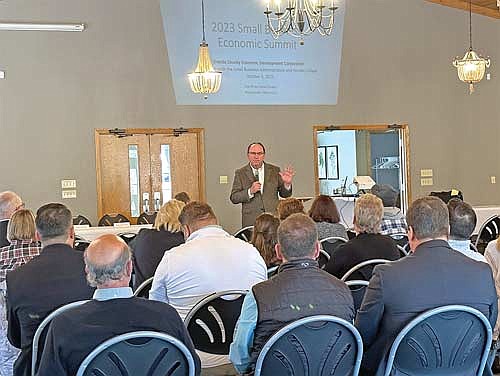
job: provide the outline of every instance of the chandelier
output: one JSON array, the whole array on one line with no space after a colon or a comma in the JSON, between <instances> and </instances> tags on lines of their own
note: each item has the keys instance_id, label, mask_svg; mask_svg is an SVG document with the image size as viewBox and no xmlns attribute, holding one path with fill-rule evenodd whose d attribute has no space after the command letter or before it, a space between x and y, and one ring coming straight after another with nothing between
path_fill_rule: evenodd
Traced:
<instances>
[{"instance_id":1,"label":"chandelier","mask_svg":"<svg viewBox=\"0 0 500 376\"><path fill-rule=\"evenodd\" d=\"M188 74L188 78L191 89L194 93L198 93L205 94L204 98L207 99L209 94L216 93L220 89L222 74L222 72L214 70L210 57L208 48L208 44L205 39L205 24L204 5L204 1L202 0L202 26L203 34L202 41L200 44L198 62L195 71Z\"/></svg>"},{"instance_id":2,"label":"chandelier","mask_svg":"<svg viewBox=\"0 0 500 376\"><path fill-rule=\"evenodd\" d=\"M318 30L321 35L331 35L334 25L334 15L337 8L334 4L334 0L267 0L267 5L264 14L266 15L268 28L275 39L281 35L287 33L295 37L302 38ZM303 40L301 40L300 44L303 44Z\"/></svg>"},{"instance_id":3,"label":"chandelier","mask_svg":"<svg viewBox=\"0 0 500 376\"><path fill-rule=\"evenodd\" d=\"M458 77L462 81L469 84L469 92L471 95L474 91L474 84L480 82L483 78L486 70L490 65L490 58L484 58L475 52L472 47L472 7L471 0L469 0L469 37L470 45L469 49L465 54L463 58L456 57L452 65L457 68Z\"/></svg>"}]
</instances>

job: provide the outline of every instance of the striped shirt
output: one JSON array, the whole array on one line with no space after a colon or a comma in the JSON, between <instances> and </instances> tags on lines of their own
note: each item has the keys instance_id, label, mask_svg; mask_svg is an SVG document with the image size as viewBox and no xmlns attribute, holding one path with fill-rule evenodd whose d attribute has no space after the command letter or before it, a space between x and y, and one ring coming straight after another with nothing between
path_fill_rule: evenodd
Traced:
<instances>
[{"instance_id":1,"label":"striped shirt","mask_svg":"<svg viewBox=\"0 0 500 376\"><path fill-rule=\"evenodd\" d=\"M40 243L36 241L15 240L8 246L0 248L0 285L3 285L5 281L7 273L26 263L40 254L41 248Z\"/></svg>"}]
</instances>

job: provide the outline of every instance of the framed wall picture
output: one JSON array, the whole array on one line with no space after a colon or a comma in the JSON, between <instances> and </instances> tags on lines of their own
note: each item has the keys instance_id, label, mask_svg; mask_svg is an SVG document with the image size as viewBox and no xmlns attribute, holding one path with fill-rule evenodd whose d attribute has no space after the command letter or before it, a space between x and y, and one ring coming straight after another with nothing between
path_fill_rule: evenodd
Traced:
<instances>
[{"instance_id":1,"label":"framed wall picture","mask_svg":"<svg viewBox=\"0 0 500 376\"><path fill-rule=\"evenodd\" d=\"M326 161L327 169L326 167L327 175L327 179L335 180L339 180L339 170L338 151L338 147L339 146L336 145L332 146L327 146L326 149Z\"/></svg>"},{"instance_id":2,"label":"framed wall picture","mask_svg":"<svg viewBox=\"0 0 500 376\"><path fill-rule=\"evenodd\" d=\"M318 178L321 179L327 179L327 170L326 151L326 147L322 146L318 147L317 146L318 158Z\"/></svg>"}]
</instances>

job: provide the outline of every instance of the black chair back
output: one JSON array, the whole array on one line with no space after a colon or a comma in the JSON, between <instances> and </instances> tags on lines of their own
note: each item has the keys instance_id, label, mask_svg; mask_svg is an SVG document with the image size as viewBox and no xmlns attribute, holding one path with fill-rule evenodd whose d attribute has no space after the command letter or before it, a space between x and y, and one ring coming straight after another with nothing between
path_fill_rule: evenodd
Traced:
<instances>
[{"instance_id":1,"label":"black chair back","mask_svg":"<svg viewBox=\"0 0 500 376\"><path fill-rule=\"evenodd\" d=\"M328 253L331 258L332 256L339 246L347 242L347 239L345 239L341 237L329 237L320 240L320 244L322 249Z\"/></svg>"},{"instance_id":2,"label":"black chair back","mask_svg":"<svg viewBox=\"0 0 500 376\"><path fill-rule=\"evenodd\" d=\"M150 277L140 284L134 292L134 296L139 297L146 298L146 300L149 296L149 292L152 286L152 284L154 277Z\"/></svg>"},{"instance_id":3,"label":"black chair back","mask_svg":"<svg viewBox=\"0 0 500 376\"><path fill-rule=\"evenodd\" d=\"M358 311L361 306L367 288L369 283L368 281L358 280L349 280L351 281L346 281L346 283L350 290L353 298L354 305L356 312Z\"/></svg>"},{"instance_id":4,"label":"black chair back","mask_svg":"<svg viewBox=\"0 0 500 376\"><path fill-rule=\"evenodd\" d=\"M500 215L495 215L486 220L480 229L474 245L477 249L484 250L487 244L491 241L497 239L500 233Z\"/></svg>"},{"instance_id":5,"label":"black chair back","mask_svg":"<svg viewBox=\"0 0 500 376\"><path fill-rule=\"evenodd\" d=\"M149 331L139 331L120 335L104 342L94 349L84 360L78 369L77 376L115 376L134 375L163 376L167 375L176 376L195 376L195 365L192 355L184 344L177 339L167 334Z\"/></svg>"},{"instance_id":6,"label":"black chair back","mask_svg":"<svg viewBox=\"0 0 500 376\"><path fill-rule=\"evenodd\" d=\"M390 260L384 259L370 259L372 260L367 260L360 263L354 266L350 269L342 276L341 281L348 281L355 272L359 272L364 280L370 280L374 267L379 264L391 262Z\"/></svg>"},{"instance_id":7,"label":"black chair back","mask_svg":"<svg viewBox=\"0 0 500 376\"><path fill-rule=\"evenodd\" d=\"M90 244L90 242L78 236L75 236L74 244L73 248L76 250L83 252L85 251Z\"/></svg>"},{"instance_id":8,"label":"black chair back","mask_svg":"<svg viewBox=\"0 0 500 376\"><path fill-rule=\"evenodd\" d=\"M384 375L424 375L428 376L457 375L482 375L487 359L492 340L492 331L489 322L482 313L470 307L454 305L437 308L423 313L409 323L399 334L394 341L390 351L386 368Z\"/></svg>"},{"instance_id":9,"label":"black chair back","mask_svg":"<svg viewBox=\"0 0 500 376\"><path fill-rule=\"evenodd\" d=\"M252 238L253 234L253 226L247 226L237 231L234 235L234 237L238 238L246 242L250 242Z\"/></svg>"},{"instance_id":10,"label":"black chair back","mask_svg":"<svg viewBox=\"0 0 500 376\"><path fill-rule=\"evenodd\" d=\"M195 305L188 314L185 319L185 324L196 349L208 353L221 355L225 355L229 354L229 347L233 340L233 336L237 321L239 318L243 301L247 291L241 290L230 290L210 295Z\"/></svg>"},{"instance_id":11,"label":"black chair back","mask_svg":"<svg viewBox=\"0 0 500 376\"><path fill-rule=\"evenodd\" d=\"M118 236L128 244L133 240L134 240L137 235L136 233L132 232L122 232L124 233L120 233L116 236Z\"/></svg>"},{"instance_id":12,"label":"black chair back","mask_svg":"<svg viewBox=\"0 0 500 376\"><path fill-rule=\"evenodd\" d=\"M363 350L361 336L353 325L342 319L332 316L321 315L308 317L298 320L286 326L274 334L264 346L257 360L255 368L255 376L299 375L322 376L352 375L358 376Z\"/></svg>"},{"instance_id":13,"label":"black chair back","mask_svg":"<svg viewBox=\"0 0 500 376\"><path fill-rule=\"evenodd\" d=\"M121 214L106 214L98 221L98 226L112 226L116 223L130 222L130 220L125 216Z\"/></svg>"},{"instance_id":14,"label":"black chair back","mask_svg":"<svg viewBox=\"0 0 500 376\"><path fill-rule=\"evenodd\" d=\"M73 225L87 225L90 227L92 226L90 220L86 218L86 217L82 215L78 215L73 217Z\"/></svg>"},{"instance_id":15,"label":"black chair back","mask_svg":"<svg viewBox=\"0 0 500 376\"><path fill-rule=\"evenodd\" d=\"M137 218L137 224L140 225L154 224L157 216L157 212L148 213L144 212Z\"/></svg>"},{"instance_id":16,"label":"black chair back","mask_svg":"<svg viewBox=\"0 0 500 376\"><path fill-rule=\"evenodd\" d=\"M395 234L391 234L390 237L395 241L398 246L405 248L408 244L408 237L406 233L397 233Z\"/></svg>"},{"instance_id":17,"label":"black chair back","mask_svg":"<svg viewBox=\"0 0 500 376\"><path fill-rule=\"evenodd\" d=\"M318 264L321 269L324 269L326 265L330 259L330 256L325 250L321 249L317 259Z\"/></svg>"}]
</instances>

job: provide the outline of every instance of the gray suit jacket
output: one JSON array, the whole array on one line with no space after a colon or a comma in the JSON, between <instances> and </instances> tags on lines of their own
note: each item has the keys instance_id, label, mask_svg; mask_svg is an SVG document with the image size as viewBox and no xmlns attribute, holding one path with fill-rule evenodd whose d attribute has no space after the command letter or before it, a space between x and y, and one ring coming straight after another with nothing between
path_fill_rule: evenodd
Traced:
<instances>
[{"instance_id":1,"label":"gray suit jacket","mask_svg":"<svg viewBox=\"0 0 500 376\"><path fill-rule=\"evenodd\" d=\"M237 170L236 169L231 192L230 199L233 204L242 204L242 226L244 227L253 225L258 215L265 212L275 213L279 199L278 194L283 198L290 197L292 193L292 189L288 190L285 187L282 179L279 174L280 168L271 164L265 163L264 170L264 182L263 193L257 192L252 199L248 196L248 191L255 179L250 163Z\"/></svg>"},{"instance_id":2,"label":"gray suit jacket","mask_svg":"<svg viewBox=\"0 0 500 376\"><path fill-rule=\"evenodd\" d=\"M365 348L362 365L363 374L381 376L385 367L387 354L394 339L404 326L421 313L440 306L455 304L470 306L482 312L494 328L498 310L496 292L491 270L488 264L473 260L462 254L451 249L445 240L433 240L421 244L414 253L390 264L379 265L375 267L364 300L358 312L355 324L361 334ZM490 375L491 371L487 365L484 375Z\"/></svg>"}]
</instances>

